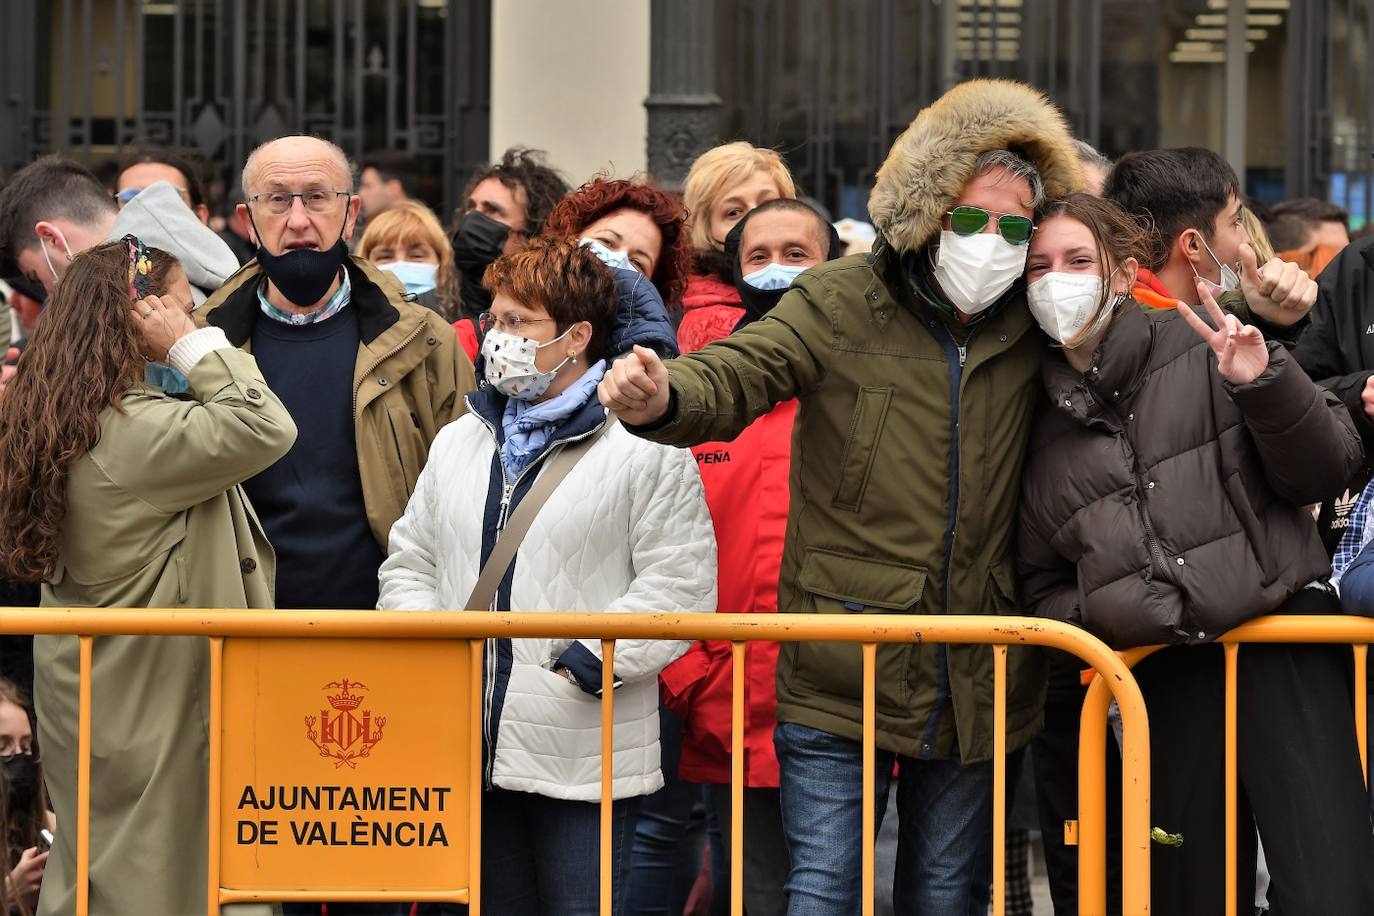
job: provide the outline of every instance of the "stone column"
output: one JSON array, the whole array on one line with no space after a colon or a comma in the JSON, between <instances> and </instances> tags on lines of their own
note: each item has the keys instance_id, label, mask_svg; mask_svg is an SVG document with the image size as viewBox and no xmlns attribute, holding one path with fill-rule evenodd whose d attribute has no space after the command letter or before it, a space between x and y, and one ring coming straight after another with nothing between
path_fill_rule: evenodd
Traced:
<instances>
[{"instance_id":1,"label":"stone column","mask_svg":"<svg viewBox=\"0 0 1374 916\"><path fill-rule=\"evenodd\" d=\"M15 0L4 4L4 26L0 28L0 123L6 126L0 133L0 177L27 164L39 150L39 139L35 137L33 117L36 61L46 57L45 49L39 47L36 11L32 0Z\"/></svg>"},{"instance_id":2,"label":"stone column","mask_svg":"<svg viewBox=\"0 0 1374 916\"><path fill-rule=\"evenodd\" d=\"M664 188L679 190L691 164L699 154L719 143L720 99L715 90L715 0L652 0L650 31L650 93L644 104L648 113L647 161L649 171Z\"/></svg>"}]
</instances>

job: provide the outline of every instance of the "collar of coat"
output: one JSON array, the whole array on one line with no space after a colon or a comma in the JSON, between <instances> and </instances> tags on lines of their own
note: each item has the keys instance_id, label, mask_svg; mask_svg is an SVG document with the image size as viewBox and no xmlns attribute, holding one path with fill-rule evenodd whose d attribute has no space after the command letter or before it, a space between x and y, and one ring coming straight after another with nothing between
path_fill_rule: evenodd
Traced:
<instances>
[{"instance_id":1,"label":"collar of coat","mask_svg":"<svg viewBox=\"0 0 1374 916\"><path fill-rule=\"evenodd\" d=\"M379 270L363 259L351 257L344 263L352 286L350 306L357 315L361 340L364 345L369 345L401 319L401 311L394 303L404 300L404 289L392 273ZM241 267L200 309L204 323L221 328L234 346L241 347L251 339L255 326L261 315L257 297L257 288L262 272L256 259Z\"/></svg>"},{"instance_id":2,"label":"collar of coat","mask_svg":"<svg viewBox=\"0 0 1374 916\"><path fill-rule=\"evenodd\" d=\"M918 114L910 126L897 138L877 176L869 201L870 218L878 231L900 252L915 251L937 236L944 218L974 174L977 157L990 150L1009 148L1035 164L1044 182L1047 199L1053 200L1083 187L1083 176L1067 124L1060 110L1041 93L1028 85L1006 80L979 79L959 84Z\"/></svg>"},{"instance_id":3,"label":"collar of coat","mask_svg":"<svg viewBox=\"0 0 1374 916\"><path fill-rule=\"evenodd\" d=\"M1090 369L1081 375L1070 365L1061 352L1054 352L1044 360L1042 372L1047 391L1057 407L1082 424L1104 415L1103 406L1114 406L1129 401L1145 381L1156 346L1156 333L1161 321L1174 318L1172 313L1160 315L1158 320L1147 315L1136 301L1127 299L1120 307L1105 336L1094 352Z\"/></svg>"},{"instance_id":4,"label":"collar of coat","mask_svg":"<svg viewBox=\"0 0 1374 916\"><path fill-rule=\"evenodd\" d=\"M496 441L498 449L504 441L503 416L508 398L490 384L483 383L480 388L467 394L466 399L470 410L480 418L489 429ZM586 403L567 418L550 439L549 447L566 440L579 438L598 429L608 421L609 413L594 393ZM548 454L550 448L546 447L544 454Z\"/></svg>"}]
</instances>

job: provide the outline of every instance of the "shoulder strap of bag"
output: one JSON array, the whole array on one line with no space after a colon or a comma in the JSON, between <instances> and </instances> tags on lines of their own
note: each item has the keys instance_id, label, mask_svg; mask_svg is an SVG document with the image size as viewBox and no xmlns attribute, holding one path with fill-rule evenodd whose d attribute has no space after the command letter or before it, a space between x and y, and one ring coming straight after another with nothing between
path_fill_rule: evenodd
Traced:
<instances>
[{"instance_id":1,"label":"shoulder strap of bag","mask_svg":"<svg viewBox=\"0 0 1374 916\"><path fill-rule=\"evenodd\" d=\"M535 517L558 485L597 441L608 433L619 421L612 416L600 432L563 448L546 463L529 490L509 518L480 573L477 581L466 603L466 610L490 610L499 587Z\"/></svg>"}]
</instances>

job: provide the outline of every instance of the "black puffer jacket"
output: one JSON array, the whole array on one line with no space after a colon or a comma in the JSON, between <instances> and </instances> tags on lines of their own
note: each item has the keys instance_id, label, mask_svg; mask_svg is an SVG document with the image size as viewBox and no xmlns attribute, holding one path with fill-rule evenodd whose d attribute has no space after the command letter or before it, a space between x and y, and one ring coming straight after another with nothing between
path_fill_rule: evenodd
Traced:
<instances>
[{"instance_id":1,"label":"black puffer jacket","mask_svg":"<svg viewBox=\"0 0 1374 916\"><path fill-rule=\"evenodd\" d=\"M1128 303L1119 312L1085 376L1074 371L1057 351L1046 355L1043 377L1051 400L1036 424L1023 486L1018 551L1024 601L1038 614L1079 624L1116 648L1166 643L1202 643L1279 606L1304 585L1329 573L1329 561L1305 506L1339 491L1364 458L1348 412L1334 396L1315 386L1283 347L1269 343L1269 367L1252 383L1236 387L1221 379L1211 350L1175 312L1144 313Z\"/></svg>"}]
</instances>

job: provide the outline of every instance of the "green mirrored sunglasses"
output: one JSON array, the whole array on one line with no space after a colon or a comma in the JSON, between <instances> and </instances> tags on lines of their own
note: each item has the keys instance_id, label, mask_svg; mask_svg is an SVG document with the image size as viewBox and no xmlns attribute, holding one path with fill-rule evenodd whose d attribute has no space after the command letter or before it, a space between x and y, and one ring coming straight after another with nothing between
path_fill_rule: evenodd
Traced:
<instances>
[{"instance_id":1,"label":"green mirrored sunglasses","mask_svg":"<svg viewBox=\"0 0 1374 916\"><path fill-rule=\"evenodd\" d=\"M983 232L994 213L974 206L959 206L946 213L950 218L951 230L961 236L970 236ZM1004 240L1011 244L1020 245L1027 244L1035 228L1030 218L1014 215L997 215L997 229Z\"/></svg>"}]
</instances>

